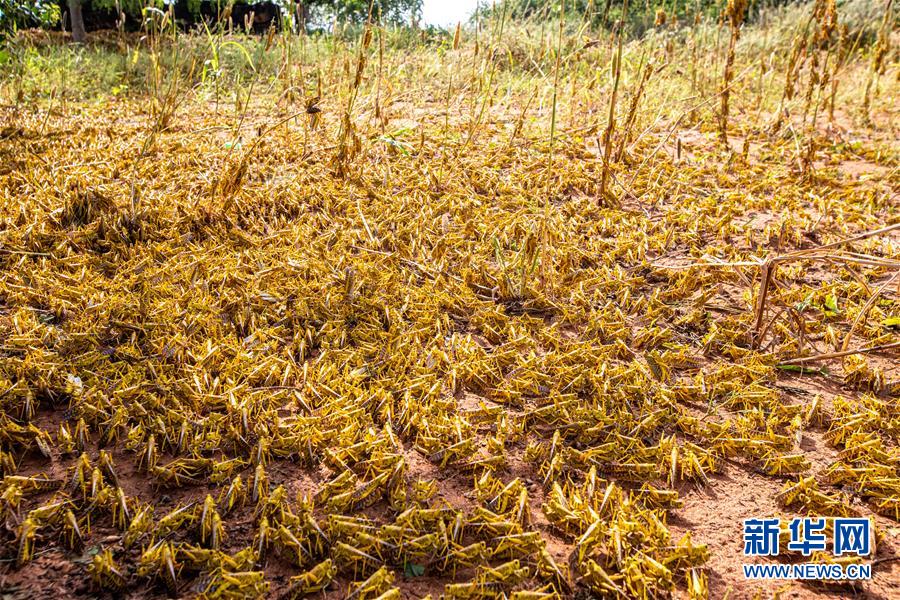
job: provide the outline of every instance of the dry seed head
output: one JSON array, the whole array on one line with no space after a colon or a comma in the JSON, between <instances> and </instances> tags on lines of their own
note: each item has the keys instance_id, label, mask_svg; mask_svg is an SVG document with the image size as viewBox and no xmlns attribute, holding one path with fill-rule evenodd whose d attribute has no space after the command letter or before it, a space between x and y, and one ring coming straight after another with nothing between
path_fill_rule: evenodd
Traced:
<instances>
[{"instance_id":1,"label":"dry seed head","mask_svg":"<svg viewBox=\"0 0 900 600\"><path fill-rule=\"evenodd\" d=\"M666 24L667 16L665 11L663 8L659 8L656 12L655 17L655 21L654 26L658 28L663 26Z\"/></svg>"},{"instance_id":2,"label":"dry seed head","mask_svg":"<svg viewBox=\"0 0 900 600\"><path fill-rule=\"evenodd\" d=\"M822 25L823 27L823 38L828 40L838 27L838 15L837 11L836 0L826 0L825 17Z\"/></svg>"},{"instance_id":3,"label":"dry seed head","mask_svg":"<svg viewBox=\"0 0 900 600\"><path fill-rule=\"evenodd\" d=\"M737 29L743 24L749 0L728 0L726 10L726 15L732 28Z\"/></svg>"}]
</instances>

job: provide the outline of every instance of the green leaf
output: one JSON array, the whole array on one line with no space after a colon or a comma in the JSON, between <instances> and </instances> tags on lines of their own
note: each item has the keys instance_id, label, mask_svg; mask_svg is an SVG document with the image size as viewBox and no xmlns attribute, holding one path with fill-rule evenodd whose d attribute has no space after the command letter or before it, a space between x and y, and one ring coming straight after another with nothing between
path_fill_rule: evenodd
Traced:
<instances>
[{"instance_id":1,"label":"green leaf","mask_svg":"<svg viewBox=\"0 0 900 600\"><path fill-rule=\"evenodd\" d=\"M795 307L797 311L802 312L807 308L812 305L812 296L810 293L802 302L796 303Z\"/></svg>"},{"instance_id":2,"label":"green leaf","mask_svg":"<svg viewBox=\"0 0 900 600\"><path fill-rule=\"evenodd\" d=\"M826 314L832 315L836 315L840 313L837 301L837 296L833 293L826 298L825 302Z\"/></svg>"},{"instance_id":3,"label":"green leaf","mask_svg":"<svg viewBox=\"0 0 900 600\"><path fill-rule=\"evenodd\" d=\"M74 559L72 561L81 564L89 564L92 560L95 555L99 554L102 549L101 545L96 545L90 547L86 549L82 555Z\"/></svg>"},{"instance_id":4,"label":"green leaf","mask_svg":"<svg viewBox=\"0 0 900 600\"><path fill-rule=\"evenodd\" d=\"M253 60L250 54L244 46L234 41L228 41L222 44L221 44L219 48L222 49L229 46L233 46L239 49L243 55L251 69L255 72L256 70Z\"/></svg>"},{"instance_id":5,"label":"green leaf","mask_svg":"<svg viewBox=\"0 0 900 600\"><path fill-rule=\"evenodd\" d=\"M425 566L408 562L404 564L404 573L405 577L409 578L420 577L424 575L425 571Z\"/></svg>"},{"instance_id":6,"label":"green leaf","mask_svg":"<svg viewBox=\"0 0 900 600\"><path fill-rule=\"evenodd\" d=\"M406 156L410 156L412 148L410 145L404 142L400 141L388 136L380 136L378 139L384 143L391 146L395 148L399 151Z\"/></svg>"},{"instance_id":7,"label":"green leaf","mask_svg":"<svg viewBox=\"0 0 900 600\"><path fill-rule=\"evenodd\" d=\"M809 374L828 375L829 373L826 368L815 369L817 368L804 367L800 365L786 364L780 364L775 367L784 371L797 372L801 374Z\"/></svg>"}]
</instances>

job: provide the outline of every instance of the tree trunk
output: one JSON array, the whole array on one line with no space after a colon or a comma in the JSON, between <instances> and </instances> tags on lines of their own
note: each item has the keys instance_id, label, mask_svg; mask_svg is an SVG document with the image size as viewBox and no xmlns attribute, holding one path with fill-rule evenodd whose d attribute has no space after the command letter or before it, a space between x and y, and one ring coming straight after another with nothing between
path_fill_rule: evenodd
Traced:
<instances>
[{"instance_id":1,"label":"tree trunk","mask_svg":"<svg viewBox=\"0 0 900 600\"><path fill-rule=\"evenodd\" d=\"M68 5L70 14L70 18L73 41L77 43L84 43L86 40L86 34L82 11L82 0L68 0Z\"/></svg>"}]
</instances>

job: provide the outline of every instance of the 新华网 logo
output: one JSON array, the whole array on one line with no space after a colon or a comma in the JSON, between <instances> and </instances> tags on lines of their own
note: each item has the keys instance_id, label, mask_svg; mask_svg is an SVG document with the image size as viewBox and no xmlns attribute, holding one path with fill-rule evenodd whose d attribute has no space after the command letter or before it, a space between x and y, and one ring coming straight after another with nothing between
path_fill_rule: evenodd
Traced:
<instances>
[{"instance_id":1,"label":"\u65b0\u534e\u7f51 logo","mask_svg":"<svg viewBox=\"0 0 900 600\"><path fill-rule=\"evenodd\" d=\"M865 557L872 555L872 524L868 518L853 518L797 517L787 522L787 536L786 550L808 557L817 552L825 552L830 547L834 557L854 556ZM757 579L871 579L871 564L850 563L846 565L828 562L814 563L767 565L744 565L745 577ZM754 518L744 520L744 556L773 557L780 555L782 538L782 520L778 518ZM833 524L829 534L828 521Z\"/></svg>"}]
</instances>

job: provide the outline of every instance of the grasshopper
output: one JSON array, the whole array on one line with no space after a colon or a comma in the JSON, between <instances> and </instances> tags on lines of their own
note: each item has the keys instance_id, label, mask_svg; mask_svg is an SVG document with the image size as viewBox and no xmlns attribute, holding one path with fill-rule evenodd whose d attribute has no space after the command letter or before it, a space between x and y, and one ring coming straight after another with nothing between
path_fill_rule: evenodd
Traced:
<instances>
[{"instance_id":1,"label":"grasshopper","mask_svg":"<svg viewBox=\"0 0 900 600\"><path fill-rule=\"evenodd\" d=\"M222 513L226 515L235 509L243 506L246 501L246 492L243 480L240 475L236 475L232 480L228 486L221 491L217 500L217 504L223 507Z\"/></svg>"},{"instance_id":2,"label":"grasshopper","mask_svg":"<svg viewBox=\"0 0 900 600\"><path fill-rule=\"evenodd\" d=\"M687 585L689 596L691 600L704 600L709 597L708 582L708 578L705 572L700 569L693 568L688 570L687 577Z\"/></svg>"},{"instance_id":3,"label":"grasshopper","mask_svg":"<svg viewBox=\"0 0 900 600\"><path fill-rule=\"evenodd\" d=\"M63 481L42 476L33 476L29 477L12 475L7 475L3 478L2 485L4 487L14 485L18 487L24 495L32 495L56 490Z\"/></svg>"},{"instance_id":4,"label":"grasshopper","mask_svg":"<svg viewBox=\"0 0 900 600\"><path fill-rule=\"evenodd\" d=\"M306 538L302 533L296 532L282 524L273 528L271 537L274 544L281 554L294 562L299 566L303 566L307 559L311 557L311 553L306 545Z\"/></svg>"},{"instance_id":5,"label":"grasshopper","mask_svg":"<svg viewBox=\"0 0 900 600\"><path fill-rule=\"evenodd\" d=\"M545 547L541 547L537 562L537 570L539 575L545 580L549 580L554 588L558 591L564 593L570 593L572 589L567 570L560 566Z\"/></svg>"},{"instance_id":6,"label":"grasshopper","mask_svg":"<svg viewBox=\"0 0 900 600\"><path fill-rule=\"evenodd\" d=\"M494 583L487 583L479 581L473 581L465 583L446 584L443 598L450 600L492 599L501 597L500 585Z\"/></svg>"},{"instance_id":7,"label":"grasshopper","mask_svg":"<svg viewBox=\"0 0 900 600\"><path fill-rule=\"evenodd\" d=\"M154 510L152 506L147 505L136 511L126 532L123 537L123 546L126 550L130 548L143 537L150 534L153 528L154 524L153 516Z\"/></svg>"},{"instance_id":8,"label":"grasshopper","mask_svg":"<svg viewBox=\"0 0 900 600\"><path fill-rule=\"evenodd\" d=\"M637 496L649 506L659 508L672 509L681 507L683 503L679 498L678 493L674 490L663 490L656 488L649 483L645 483L638 492Z\"/></svg>"},{"instance_id":9,"label":"grasshopper","mask_svg":"<svg viewBox=\"0 0 900 600\"><path fill-rule=\"evenodd\" d=\"M292 577L289 583L288 594L290 598L297 598L323 590L331 583L337 573L337 569L332 560L326 559L309 570L299 575Z\"/></svg>"},{"instance_id":10,"label":"grasshopper","mask_svg":"<svg viewBox=\"0 0 900 600\"><path fill-rule=\"evenodd\" d=\"M63 527L64 537L67 547L73 550L77 551L82 549L84 545L84 538L81 526L77 517L70 509L66 509L63 519Z\"/></svg>"},{"instance_id":11,"label":"grasshopper","mask_svg":"<svg viewBox=\"0 0 900 600\"><path fill-rule=\"evenodd\" d=\"M214 463L213 459L203 458L181 458L173 461L164 466L154 466L149 469L149 473L155 478L158 485L165 488L181 487L187 484L196 484L200 482L200 478L204 476L212 470Z\"/></svg>"},{"instance_id":12,"label":"grasshopper","mask_svg":"<svg viewBox=\"0 0 900 600\"><path fill-rule=\"evenodd\" d=\"M257 531L252 547L259 561L263 561L265 558L267 550L271 542L271 530L267 516L262 516L259 520Z\"/></svg>"},{"instance_id":13,"label":"grasshopper","mask_svg":"<svg viewBox=\"0 0 900 600\"><path fill-rule=\"evenodd\" d=\"M143 552L139 560L137 572L138 576L151 578L158 581L162 581L171 595L177 595L178 581L182 566L177 560L176 550L170 541L161 540L152 545Z\"/></svg>"},{"instance_id":14,"label":"grasshopper","mask_svg":"<svg viewBox=\"0 0 900 600\"><path fill-rule=\"evenodd\" d=\"M378 558L344 542L337 542L333 548L333 556L338 564L342 565L353 566L354 573L372 568L381 563Z\"/></svg>"},{"instance_id":15,"label":"grasshopper","mask_svg":"<svg viewBox=\"0 0 900 600\"><path fill-rule=\"evenodd\" d=\"M191 503L180 507L161 517L158 521L154 535L159 537L164 538L186 525L192 525L196 520L197 516L194 508L196 503Z\"/></svg>"},{"instance_id":16,"label":"grasshopper","mask_svg":"<svg viewBox=\"0 0 900 600\"><path fill-rule=\"evenodd\" d=\"M527 532L504 535L490 540L494 545L492 552L492 557L527 557L539 551L543 546L543 540L538 532L534 531L527 531Z\"/></svg>"},{"instance_id":17,"label":"grasshopper","mask_svg":"<svg viewBox=\"0 0 900 600\"><path fill-rule=\"evenodd\" d=\"M360 582L356 582L351 585L346 596L346 600L366 600L371 596L379 595L387 591L392 585L395 579L394 573L386 567L383 566L374 572L367 578Z\"/></svg>"},{"instance_id":18,"label":"grasshopper","mask_svg":"<svg viewBox=\"0 0 900 600\"><path fill-rule=\"evenodd\" d=\"M478 581L488 584L496 584L505 587L511 587L519 584L527 579L531 576L531 570L527 567L522 566L519 560L514 559L494 567L484 567L477 576Z\"/></svg>"},{"instance_id":19,"label":"grasshopper","mask_svg":"<svg viewBox=\"0 0 900 600\"><path fill-rule=\"evenodd\" d=\"M216 504L211 495L207 495L201 510L200 519L200 533L201 543L206 544L209 548L218 549L221 543L225 538L225 533L221 518L216 509Z\"/></svg>"},{"instance_id":20,"label":"grasshopper","mask_svg":"<svg viewBox=\"0 0 900 600\"><path fill-rule=\"evenodd\" d=\"M112 553L109 549L104 549L93 557L89 566L88 571L92 580L98 587L114 591L118 591L125 587L126 581L126 577L121 568L116 563L113 558Z\"/></svg>"},{"instance_id":21,"label":"grasshopper","mask_svg":"<svg viewBox=\"0 0 900 600\"><path fill-rule=\"evenodd\" d=\"M451 564L454 571L458 568L471 568L485 563L490 556L490 554L484 541L479 541L466 546L456 548L449 552L445 555L442 570L446 570Z\"/></svg>"},{"instance_id":22,"label":"grasshopper","mask_svg":"<svg viewBox=\"0 0 900 600\"><path fill-rule=\"evenodd\" d=\"M263 598L269 593L269 585L262 571L232 571L224 569L216 569L201 596L212 600L232 599L236 600L248 598Z\"/></svg>"},{"instance_id":23,"label":"grasshopper","mask_svg":"<svg viewBox=\"0 0 900 600\"><path fill-rule=\"evenodd\" d=\"M509 600L559 600L560 596L557 592L540 590L530 591L521 590L512 592L509 596Z\"/></svg>"},{"instance_id":24,"label":"grasshopper","mask_svg":"<svg viewBox=\"0 0 900 600\"><path fill-rule=\"evenodd\" d=\"M18 548L17 555L17 565L20 566L30 561L33 557L35 536L38 529L38 525L32 518L25 518L20 524L17 530L16 535Z\"/></svg>"},{"instance_id":25,"label":"grasshopper","mask_svg":"<svg viewBox=\"0 0 900 600\"><path fill-rule=\"evenodd\" d=\"M770 475L796 474L807 471L810 467L810 463L804 454L800 454L780 455L773 451L766 456L761 467L764 471Z\"/></svg>"}]
</instances>

